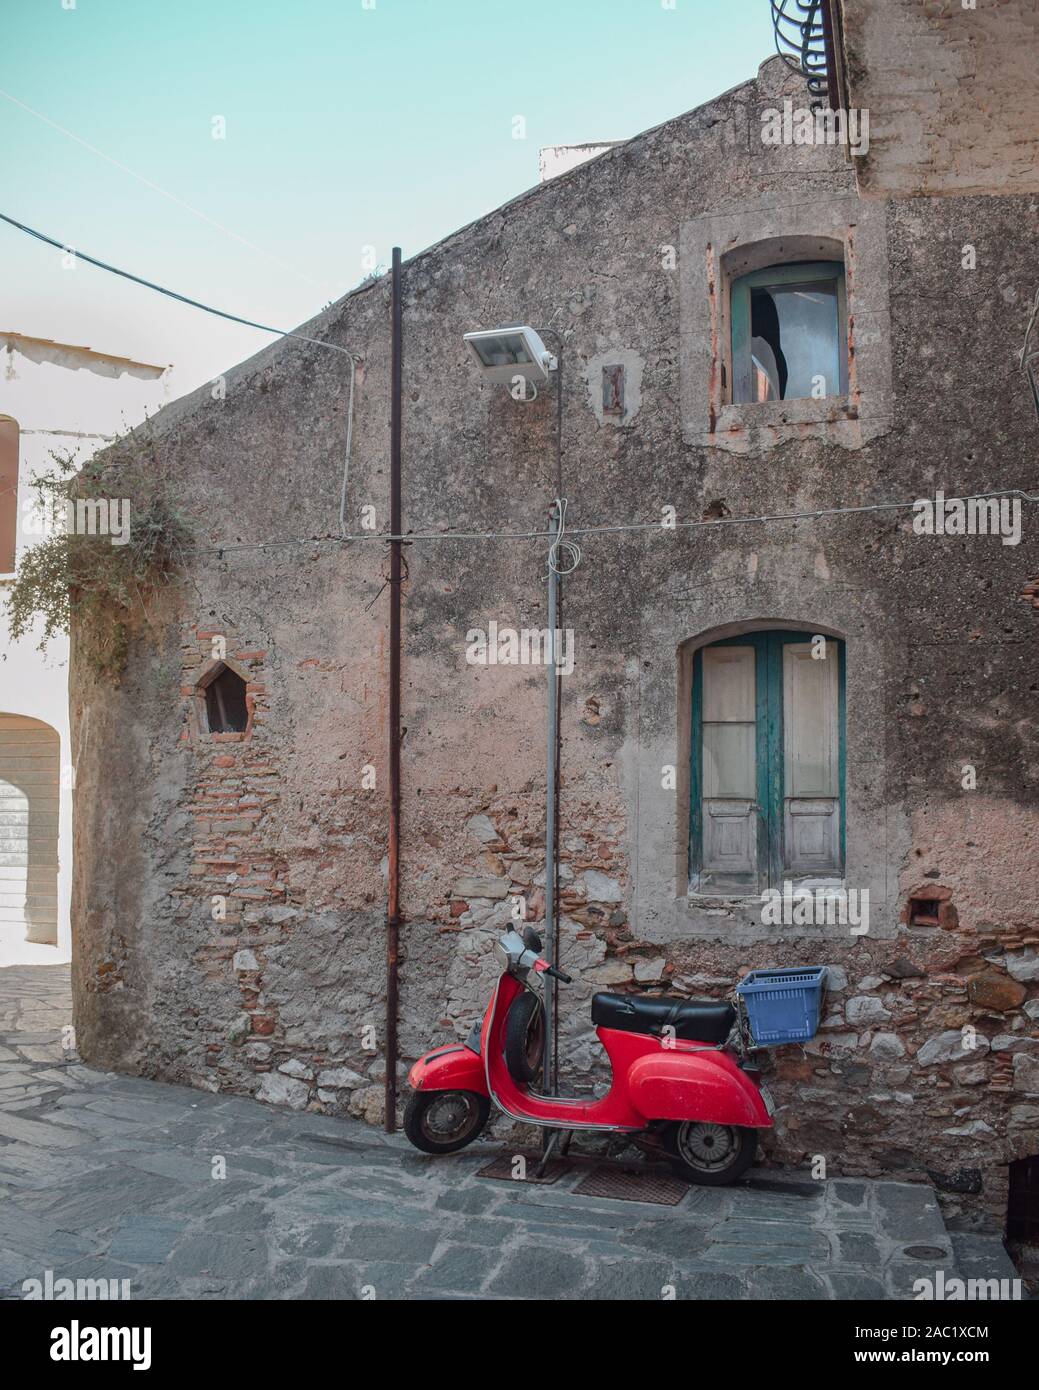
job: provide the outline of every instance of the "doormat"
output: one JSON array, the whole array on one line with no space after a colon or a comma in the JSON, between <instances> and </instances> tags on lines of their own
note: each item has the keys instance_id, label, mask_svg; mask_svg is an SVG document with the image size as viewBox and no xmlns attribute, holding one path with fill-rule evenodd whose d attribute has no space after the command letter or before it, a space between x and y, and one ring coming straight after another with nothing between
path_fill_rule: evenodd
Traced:
<instances>
[{"instance_id":1,"label":"doormat","mask_svg":"<svg viewBox=\"0 0 1039 1390\"><path fill-rule=\"evenodd\" d=\"M600 1164L577 1183L572 1190L577 1195L671 1206L677 1205L689 1190L689 1185L677 1177L653 1172L649 1169L609 1164Z\"/></svg>"},{"instance_id":2,"label":"doormat","mask_svg":"<svg viewBox=\"0 0 1039 1390\"><path fill-rule=\"evenodd\" d=\"M570 1168L566 1160L554 1158L549 1161L542 1176L536 1176L537 1170L542 1160L542 1154L522 1151L518 1153L504 1153L477 1171L477 1177L514 1182L523 1182L539 1185L548 1185L556 1182L562 1174ZM525 1162L521 1167L515 1161L521 1157Z\"/></svg>"}]
</instances>

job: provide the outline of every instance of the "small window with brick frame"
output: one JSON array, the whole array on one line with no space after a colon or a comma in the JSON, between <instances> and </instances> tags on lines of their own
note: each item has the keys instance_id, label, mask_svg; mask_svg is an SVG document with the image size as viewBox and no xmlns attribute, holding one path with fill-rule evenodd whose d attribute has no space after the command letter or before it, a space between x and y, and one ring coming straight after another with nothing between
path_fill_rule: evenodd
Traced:
<instances>
[{"instance_id":1,"label":"small window with brick frame","mask_svg":"<svg viewBox=\"0 0 1039 1390\"><path fill-rule=\"evenodd\" d=\"M248 708L246 700L246 683L237 673L225 666L207 684L204 691L208 730L212 733L240 733L246 731L248 724Z\"/></svg>"}]
</instances>

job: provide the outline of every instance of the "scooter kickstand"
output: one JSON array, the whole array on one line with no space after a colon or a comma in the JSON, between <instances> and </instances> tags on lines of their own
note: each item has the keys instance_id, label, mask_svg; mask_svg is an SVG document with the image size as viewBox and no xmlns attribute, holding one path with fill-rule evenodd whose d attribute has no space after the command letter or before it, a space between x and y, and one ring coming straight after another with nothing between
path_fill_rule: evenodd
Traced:
<instances>
[{"instance_id":1,"label":"scooter kickstand","mask_svg":"<svg viewBox=\"0 0 1039 1390\"><path fill-rule=\"evenodd\" d=\"M562 1135L569 1132L558 1130L553 1130L544 1151L540 1162L534 1173L535 1180L543 1177L553 1153Z\"/></svg>"}]
</instances>

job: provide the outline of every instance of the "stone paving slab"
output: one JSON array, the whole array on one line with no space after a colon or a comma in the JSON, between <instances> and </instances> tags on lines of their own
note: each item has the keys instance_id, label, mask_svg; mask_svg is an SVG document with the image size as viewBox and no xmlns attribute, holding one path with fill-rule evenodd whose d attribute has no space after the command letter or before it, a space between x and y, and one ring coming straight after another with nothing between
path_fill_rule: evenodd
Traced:
<instances>
[{"instance_id":1,"label":"stone paving slab","mask_svg":"<svg viewBox=\"0 0 1039 1390\"><path fill-rule=\"evenodd\" d=\"M550 1299L655 1300L912 1298L914 1281L943 1269L947 1277L1014 1278L1014 1270L997 1235L949 1235L930 1187L754 1170L747 1180L724 1190L692 1186L675 1207L576 1196L572 1190L585 1170L578 1163L551 1186L485 1180L476 1173L499 1148L484 1143L451 1158L430 1158L360 1122L274 1109L257 1102L96 1071L61 1049L61 1032L70 1015L67 971L57 967L0 968L0 1297L19 1298L26 1278L127 1279L134 1299Z\"/></svg>"}]
</instances>

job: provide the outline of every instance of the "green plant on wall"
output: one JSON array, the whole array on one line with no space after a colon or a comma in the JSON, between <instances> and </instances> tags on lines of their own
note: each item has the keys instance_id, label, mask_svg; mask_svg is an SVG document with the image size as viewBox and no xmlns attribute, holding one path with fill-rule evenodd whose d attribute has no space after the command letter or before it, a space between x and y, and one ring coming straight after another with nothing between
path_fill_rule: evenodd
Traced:
<instances>
[{"instance_id":1,"label":"green plant on wall","mask_svg":"<svg viewBox=\"0 0 1039 1390\"><path fill-rule=\"evenodd\" d=\"M177 501L177 485L163 450L145 437L127 436L79 468L69 455L53 454L54 470L30 481L33 503L23 521L23 530L41 536L20 555L15 578L6 595L6 613L11 639L23 638L41 622L40 651L58 634L67 634L75 618L80 652L99 674L115 677L124 669L131 639L149 621L149 601L182 570L185 555L191 544L191 528Z\"/></svg>"}]
</instances>

